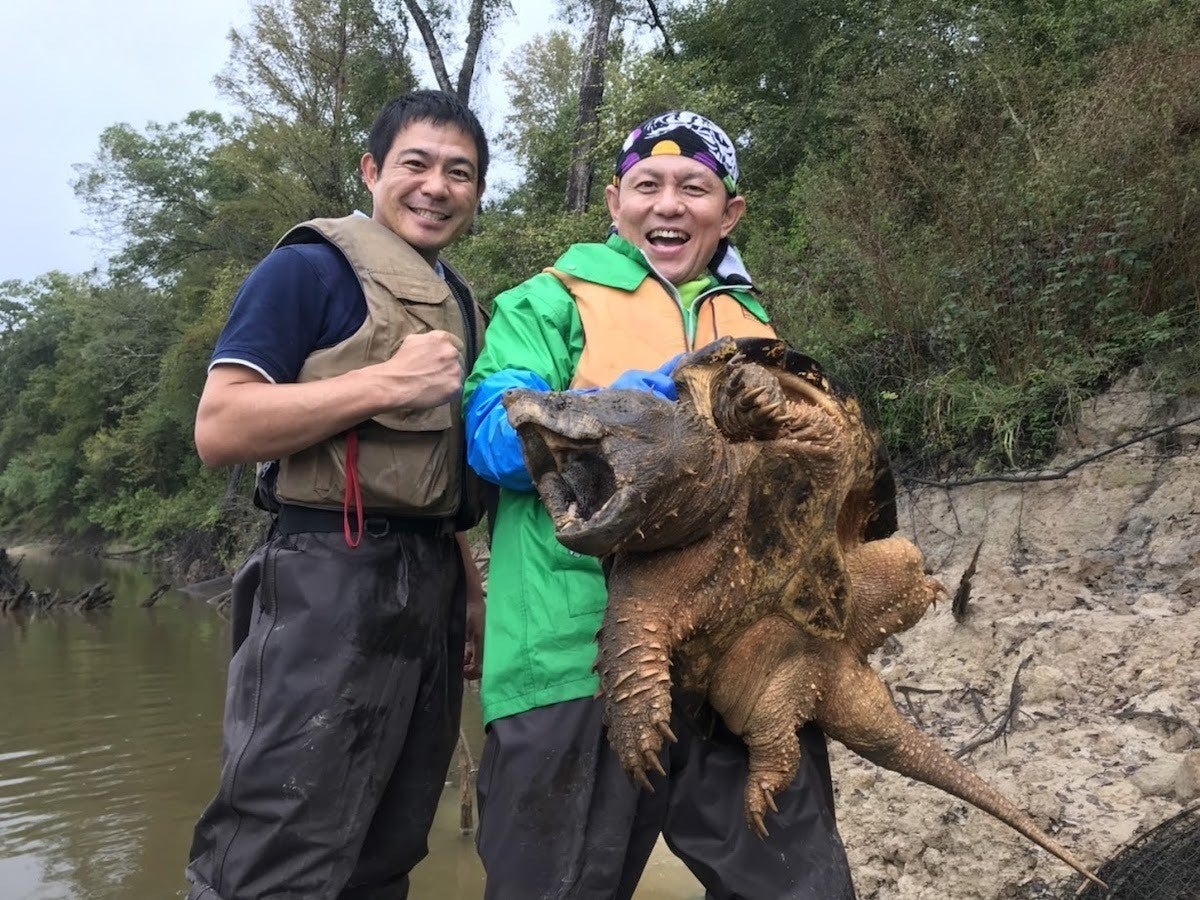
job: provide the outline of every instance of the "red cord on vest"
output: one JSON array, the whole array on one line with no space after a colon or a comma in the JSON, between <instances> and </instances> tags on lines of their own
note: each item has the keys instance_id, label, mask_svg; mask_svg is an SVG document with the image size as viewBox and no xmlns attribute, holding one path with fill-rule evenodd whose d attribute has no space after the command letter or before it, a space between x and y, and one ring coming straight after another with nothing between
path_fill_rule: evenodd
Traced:
<instances>
[{"instance_id":1,"label":"red cord on vest","mask_svg":"<svg viewBox=\"0 0 1200 900\"><path fill-rule=\"evenodd\" d=\"M362 497L357 468L358 448L358 435L356 431L350 431L346 437L346 468L343 510L343 529L345 542L351 548L357 548L361 543L364 530L364 513L362 505ZM357 535L352 534L350 515L351 507L356 511Z\"/></svg>"}]
</instances>

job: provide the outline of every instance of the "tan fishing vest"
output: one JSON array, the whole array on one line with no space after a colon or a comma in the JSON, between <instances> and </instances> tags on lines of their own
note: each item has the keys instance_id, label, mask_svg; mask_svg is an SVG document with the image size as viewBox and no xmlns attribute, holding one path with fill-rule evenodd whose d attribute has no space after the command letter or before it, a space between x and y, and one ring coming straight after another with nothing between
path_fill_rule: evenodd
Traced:
<instances>
[{"instance_id":1,"label":"tan fishing vest","mask_svg":"<svg viewBox=\"0 0 1200 900\"><path fill-rule=\"evenodd\" d=\"M709 294L696 300L697 330L690 344L685 329L684 315L677 302L655 278L648 277L632 292L587 281L548 267L547 272L558 278L572 295L579 311L584 331L584 349L571 384L572 388L607 387L621 374L630 369L654 370L678 353L701 347L723 336L776 338L774 327L761 321L728 293Z\"/></svg>"},{"instance_id":2,"label":"tan fishing vest","mask_svg":"<svg viewBox=\"0 0 1200 900\"><path fill-rule=\"evenodd\" d=\"M387 228L364 215L335 219L316 219L297 226L283 237L277 246L326 240L342 252L359 278L367 303L367 317L356 333L340 343L309 354L296 380L302 383L325 379L390 359L407 335L441 329L457 336L467 348L466 371L470 371L483 337L484 321L475 303L469 300L474 318L473 339L468 341L463 313L449 286L412 247ZM369 512L411 516L448 517L459 513L458 520L468 525L478 520L475 507L478 483L466 467L459 396L433 409L386 411L358 427L357 469L363 508ZM276 492L282 502L308 506L343 508L346 482L346 437L338 435L280 460Z\"/></svg>"}]
</instances>

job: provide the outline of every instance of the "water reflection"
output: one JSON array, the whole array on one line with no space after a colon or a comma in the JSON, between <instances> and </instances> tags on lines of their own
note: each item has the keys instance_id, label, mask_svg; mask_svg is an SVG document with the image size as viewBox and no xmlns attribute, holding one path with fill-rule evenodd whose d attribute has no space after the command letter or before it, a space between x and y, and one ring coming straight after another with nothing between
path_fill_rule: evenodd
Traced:
<instances>
[{"instance_id":1,"label":"water reflection","mask_svg":"<svg viewBox=\"0 0 1200 900\"><path fill-rule=\"evenodd\" d=\"M169 591L151 610L138 607L160 582L134 564L27 554L21 572L36 587L75 592L104 579L116 595L112 610L98 613L53 615L34 619L0 619L0 900L151 900L184 895L182 872L195 818L216 788L224 678L229 642L226 625L205 605ZM483 875L470 838L460 836L457 770L452 768L430 839L430 856L412 875L414 900L476 900L482 896ZM637 900L697 900L703 892L675 859L659 848L648 869ZM481 740L477 694L468 693L464 721L476 758Z\"/></svg>"}]
</instances>

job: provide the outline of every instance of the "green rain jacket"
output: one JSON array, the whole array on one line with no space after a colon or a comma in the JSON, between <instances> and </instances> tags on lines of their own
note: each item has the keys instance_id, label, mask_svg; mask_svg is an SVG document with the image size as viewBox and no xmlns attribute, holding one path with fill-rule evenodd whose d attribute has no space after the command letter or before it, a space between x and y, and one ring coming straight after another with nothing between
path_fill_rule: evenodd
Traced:
<instances>
[{"instance_id":1,"label":"green rain jacket","mask_svg":"<svg viewBox=\"0 0 1200 900\"><path fill-rule=\"evenodd\" d=\"M488 584L482 688L484 722L559 702L593 696L600 682L593 668L597 654L596 637L608 598L599 560L567 549L556 540L551 519L536 493L502 487L493 533ZM464 386L464 407L469 407L476 391L492 376L514 370L520 375L534 374L554 391L569 388L584 347L584 331L573 297L553 274L541 273L496 297L484 348ZM615 234L604 244L573 244L553 267L586 281L633 292L646 277L655 277L640 250ZM759 321L768 322L767 312L750 293L725 287L721 291L732 296ZM695 319L682 303L680 313L690 337L695 335Z\"/></svg>"}]
</instances>

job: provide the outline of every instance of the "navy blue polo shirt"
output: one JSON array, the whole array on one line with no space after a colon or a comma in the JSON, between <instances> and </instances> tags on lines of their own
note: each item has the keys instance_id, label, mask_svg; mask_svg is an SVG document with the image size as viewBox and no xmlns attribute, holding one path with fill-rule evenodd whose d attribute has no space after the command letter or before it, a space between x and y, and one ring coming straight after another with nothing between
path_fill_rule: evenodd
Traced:
<instances>
[{"instance_id":1,"label":"navy blue polo shirt","mask_svg":"<svg viewBox=\"0 0 1200 900\"><path fill-rule=\"evenodd\" d=\"M307 357L316 350L336 345L356 333L367 316L367 305L359 280L343 254L330 244L321 242L289 245L272 251L248 276L235 299L229 319L218 340L209 365L232 363L250 367L274 383L294 383Z\"/></svg>"}]
</instances>

